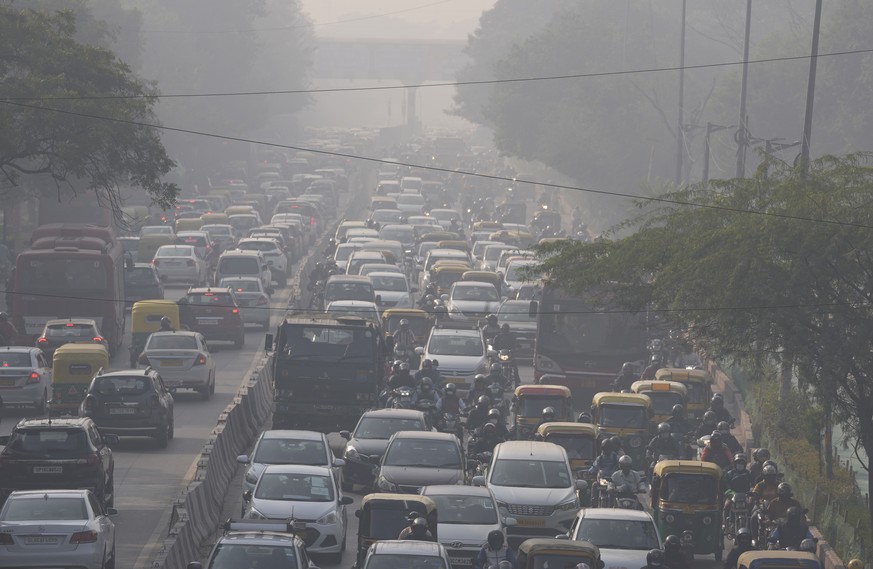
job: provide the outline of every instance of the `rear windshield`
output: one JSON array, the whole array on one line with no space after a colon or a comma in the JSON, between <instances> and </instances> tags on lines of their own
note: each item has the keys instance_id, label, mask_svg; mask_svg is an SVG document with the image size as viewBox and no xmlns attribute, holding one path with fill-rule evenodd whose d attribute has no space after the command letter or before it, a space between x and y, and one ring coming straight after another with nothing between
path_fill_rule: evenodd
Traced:
<instances>
[{"instance_id":1,"label":"rear windshield","mask_svg":"<svg viewBox=\"0 0 873 569\"><path fill-rule=\"evenodd\" d=\"M424 431L424 426L421 420L413 418L364 417L361 420L353 436L359 439L374 439L387 440L395 433L401 431Z\"/></svg>"},{"instance_id":2,"label":"rear windshield","mask_svg":"<svg viewBox=\"0 0 873 569\"><path fill-rule=\"evenodd\" d=\"M390 227L384 228L378 233L381 239L398 241L403 242L410 242L414 240L414 229L410 226L405 227Z\"/></svg>"},{"instance_id":3,"label":"rear windshield","mask_svg":"<svg viewBox=\"0 0 873 569\"><path fill-rule=\"evenodd\" d=\"M229 294L225 293L203 293L201 294L192 294L187 296L188 304L193 305L208 305L231 306L233 305L233 300Z\"/></svg>"},{"instance_id":4,"label":"rear windshield","mask_svg":"<svg viewBox=\"0 0 873 569\"><path fill-rule=\"evenodd\" d=\"M264 438L260 441L252 461L261 464L286 464L322 466L326 464L327 454L325 447L321 442L313 440L271 439Z\"/></svg>"},{"instance_id":5,"label":"rear windshield","mask_svg":"<svg viewBox=\"0 0 873 569\"><path fill-rule=\"evenodd\" d=\"M185 236L178 239L187 245L200 247L204 247L208 244L205 236Z\"/></svg>"},{"instance_id":6,"label":"rear windshield","mask_svg":"<svg viewBox=\"0 0 873 569\"><path fill-rule=\"evenodd\" d=\"M66 323L64 324L52 325L48 326L45 333L46 337L64 338L77 337L88 337L93 336L94 332L93 325L89 324L71 323Z\"/></svg>"},{"instance_id":7,"label":"rear windshield","mask_svg":"<svg viewBox=\"0 0 873 569\"><path fill-rule=\"evenodd\" d=\"M412 566L418 569L446 569L445 561L439 556L408 555L406 554L378 554L369 556L366 569L407 569ZM402 516L398 515L402 529ZM371 523L375 524L375 518Z\"/></svg>"},{"instance_id":8,"label":"rear windshield","mask_svg":"<svg viewBox=\"0 0 873 569\"><path fill-rule=\"evenodd\" d=\"M261 290L258 281L244 281L240 280L238 281L222 280L221 286L233 288L237 293L246 292L258 292Z\"/></svg>"},{"instance_id":9,"label":"rear windshield","mask_svg":"<svg viewBox=\"0 0 873 569\"><path fill-rule=\"evenodd\" d=\"M89 448L86 432L79 429L47 429L41 430L29 429L14 432L8 445L4 451L4 455L9 450L20 453L39 455L49 455L53 453L66 451L77 452L86 452Z\"/></svg>"},{"instance_id":10,"label":"rear windshield","mask_svg":"<svg viewBox=\"0 0 873 569\"><path fill-rule=\"evenodd\" d=\"M132 285L147 285L157 283L157 278L154 273L153 269L145 267L136 267L125 272L125 283Z\"/></svg>"},{"instance_id":11,"label":"rear windshield","mask_svg":"<svg viewBox=\"0 0 873 569\"><path fill-rule=\"evenodd\" d=\"M324 296L326 301L339 300L352 300L373 301L374 297L373 286L368 283L329 283L326 287Z\"/></svg>"},{"instance_id":12,"label":"rear windshield","mask_svg":"<svg viewBox=\"0 0 873 569\"><path fill-rule=\"evenodd\" d=\"M260 273L260 267L257 259L253 258L230 257L219 260L218 273L229 274L243 274Z\"/></svg>"},{"instance_id":13,"label":"rear windshield","mask_svg":"<svg viewBox=\"0 0 873 569\"><path fill-rule=\"evenodd\" d=\"M198 348L196 339L192 336L188 335L172 334L163 334L159 335L154 335L150 336L145 350L164 349L193 350Z\"/></svg>"},{"instance_id":14,"label":"rear windshield","mask_svg":"<svg viewBox=\"0 0 873 569\"><path fill-rule=\"evenodd\" d=\"M273 242L269 241L259 241L255 242L248 242L239 244L238 248L242 250L272 251L277 249L277 245Z\"/></svg>"},{"instance_id":15,"label":"rear windshield","mask_svg":"<svg viewBox=\"0 0 873 569\"><path fill-rule=\"evenodd\" d=\"M192 256L192 248L188 246L173 247L171 246L163 246L157 251L156 256L185 256L187 257Z\"/></svg>"},{"instance_id":16,"label":"rear windshield","mask_svg":"<svg viewBox=\"0 0 873 569\"><path fill-rule=\"evenodd\" d=\"M406 278L401 275L399 277L377 276L373 276L369 277L373 283L374 288L379 291L404 292L408 291Z\"/></svg>"},{"instance_id":17,"label":"rear windshield","mask_svg":"<svg viewBox=\"0 0 873 569\"><path fill-rule=\"evenodd\" d=\"M0 354L0 367L4 368L9 367L31 367L32 363L30 354L26 353L5 352L5 353Z\"/></svg>"},{"instance_id":18,"label":"rear windshield","mask_svg":"<svg viewBox=\"0 0 873 569\"><path fill-rule=\"evenodd\" d=\"M146 376L110 376L95 379L94 386L94 390L99 393L104 394L135 395L142 395L152 390L152 381L150 377Z\"/></svg>"},{"instance_id":19,"label":"rear windshield","mask_svg":"<svg viewBox=\"0 0 873 569\"><path fill-rule=\"evenodd\" d=\"M53 497L46 499L40 496L32 498L18 498L9 500L3 519L17 522L34 521L51 521L85 520L89 518L85 500L81 497Z\"/></svg>"}]
</instances>

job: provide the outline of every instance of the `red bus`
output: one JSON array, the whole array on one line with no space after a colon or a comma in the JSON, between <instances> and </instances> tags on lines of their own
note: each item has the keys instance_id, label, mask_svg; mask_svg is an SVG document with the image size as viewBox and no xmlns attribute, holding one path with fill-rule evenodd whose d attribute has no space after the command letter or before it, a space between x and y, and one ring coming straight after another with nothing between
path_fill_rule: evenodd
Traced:
<instances>
[{"instance_id":1,"label":"red bus","mask_svg":"<svg viewBox=\"0 0 873 569\"><path fill-rule=\"evenodd\" d=\"M85 224L48 224L35 229L31 238L31 248L18 255L15 268L12 314L14 323L20 332L34 338L40 334L47 320L70 317L95 319L113 354L121 345L124 328L124 250L111 228Z\"/></svg>"}]
</instances>

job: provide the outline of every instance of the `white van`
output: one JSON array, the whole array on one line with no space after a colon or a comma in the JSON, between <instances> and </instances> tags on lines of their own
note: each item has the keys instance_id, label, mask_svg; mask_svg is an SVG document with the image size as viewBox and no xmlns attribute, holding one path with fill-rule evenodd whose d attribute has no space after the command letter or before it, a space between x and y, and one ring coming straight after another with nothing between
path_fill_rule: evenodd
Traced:
<instances>
[{"instance_id":1,"label":"white van","mask_svg":"<svg viewBox=\"0 0 873 569\"><path fill-rule=\"evenodd\" d=\"M226 251L220 255L215 271L214 282L219 283L223 278L240 276L259 277L265 290L273 291L271 286L272 276L266 260L260 251L234 249Z\"/></svg>"}]
</instances>

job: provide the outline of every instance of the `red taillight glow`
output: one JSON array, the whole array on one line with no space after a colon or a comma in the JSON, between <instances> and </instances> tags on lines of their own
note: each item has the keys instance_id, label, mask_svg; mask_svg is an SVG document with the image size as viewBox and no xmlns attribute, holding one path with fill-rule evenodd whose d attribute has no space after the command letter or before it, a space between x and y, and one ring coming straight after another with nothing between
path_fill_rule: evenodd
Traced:
<instances>
[{"instance_id":1,"label":"red taillight glow","mask_svg":"<svg viewBox=\"0 0 873 569\"><path fill-rule=\"evenodd\" d=\"M101 343L103 342L103 338L101 337L96 336L91 339L96 343Z\"/></svg>"},{"instance_id":2,"label":"red taillight glow","mask_svg":"<svg viewBox=\"0 0 873 569\"><path fill-rule=\"evenodd\" d=\"M47 344L48 342L47 338L43 337L40 337L37 341L38 344Z\"/></svg>"},{"instance_id":3,"label":"red taillight glow","mask_svg":"<svg viewBox=\"0 0 873 569\"><path fill-rule=\"evenodd\" d=\"M90 530L88 531L76 532L71 536L70 541L71 544L93 543L97 541L98 535L96 531Z\"/></svg>"},{"instance_id":4,"label":"red taillight glow","mask_svg":"<svg viewBox=\"0 0 873 569\"><path fill-rule=\"evenodd\" d=\"M92 465L96 465L100 463L100 461L99 456L95 453L90 453L84 457L84 460L87 464Z\"/></svg>"},{"instance_id":5,"label":"red taillight glow","mask_svg":"<svg viewBox=\"0 0 873 569\"><path fill-rule=\"evenodd\" d=\"M315 220L314 216L311 216L310 219L310 225L315 225Z\"/></svg>"},{"instance_id":6,"label":"red taillight glow","mask_svg":"<svg viewBox=\"0 0 873 569\"><path fill-rule=\"evenodd\" d=\"M198 354L198 355L195 361L194 365L205 365L206 363L206 356L203 354Z\"/></svg>"},{"instance_id":7,"label":"red taillight glow","mask_svg":"<svg viewBox=\"0 0 873 569\"><path fill-rule=\"evenodd\" d=\"M232 314L239 314L239 309L237 308L233 308L232 310Z\"/></svg>"},{"instance_id":8,"label":"red taillight glow","mask_svg":"<svg viewBox=\"0 0 873 569\"><path fill-rule=\"evenodd\" d=\"M29 376L26 383L31 384L38 383L40 379L40 375L36 372L32 372Z\"/></svg>"},{"instance_id":9,"label":"red taillight glow","mask_svg":"<svg viewBox=\"0 0 873 569\"><path fill-rule=\"evenodd\" d=\"M65 327L73 327L74 325L74 323L70 322L71 323L66 323Z\"/></svg>"}]
</instances>

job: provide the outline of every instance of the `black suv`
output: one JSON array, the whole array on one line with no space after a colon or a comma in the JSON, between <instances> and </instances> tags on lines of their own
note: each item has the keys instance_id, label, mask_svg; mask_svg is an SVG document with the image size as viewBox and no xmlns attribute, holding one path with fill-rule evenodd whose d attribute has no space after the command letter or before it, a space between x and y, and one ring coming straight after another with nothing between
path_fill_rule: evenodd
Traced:
<instances>
[{"instance_id":1,"label":"black suv","mask_svg":"<svg viewBox=\"0 0 873 569\"><path fill-rule=\"evenodd\" d=\"M101 431L119 436L149 436L156 440L160 448L166 448L169 440L174 437L174 399L158 373L149 366L144 370L129 370L99 374L93 378L79 410L79 415L90 418L97 424Z\"/></svg>"},{"instance_id":2,"label":"black suv","mask_svg":"<svg viewBox=\"0 0 873 569\"><path fill-rule=\"evenodd\" d=\"M157 272L153 265L149 263L135 263L133 266L126 269L124 274L125 280L125 293L126 309L130 310L133 303L143 300L160 299L164 299L164 290Z\"/></svg>"},{"instance_id":3,"label":"black suv","mask_svg":"<svg viewBox=\"0 0 873 569\"><path fill-rule=\"evenodd\" d=\"M234 342L234 347L239 348L243 347L245 340L244 322L239 307L239 302L234 292L228 288L211 287L190 288L185 297L178 301L180 309L180 319L183 327L200 333L208 340L229 341Z\"/></svg>"},{"instance_id":4,"label":"black suv","mask_svg":"<svg viewBox=\"0 0 873 569\"><path fill-rule=\"evenodd\" d=\"M0 445L6 446L0 455L0 497L4 500L13 490L52 489L91 489L107 508L114 505L114 460L112 452L108 445L118 443L115 435L102 435L96 424L88 417L77 418L23 419L15 426L11 435L0 437Z\"/></svg>"}]
</instances>

